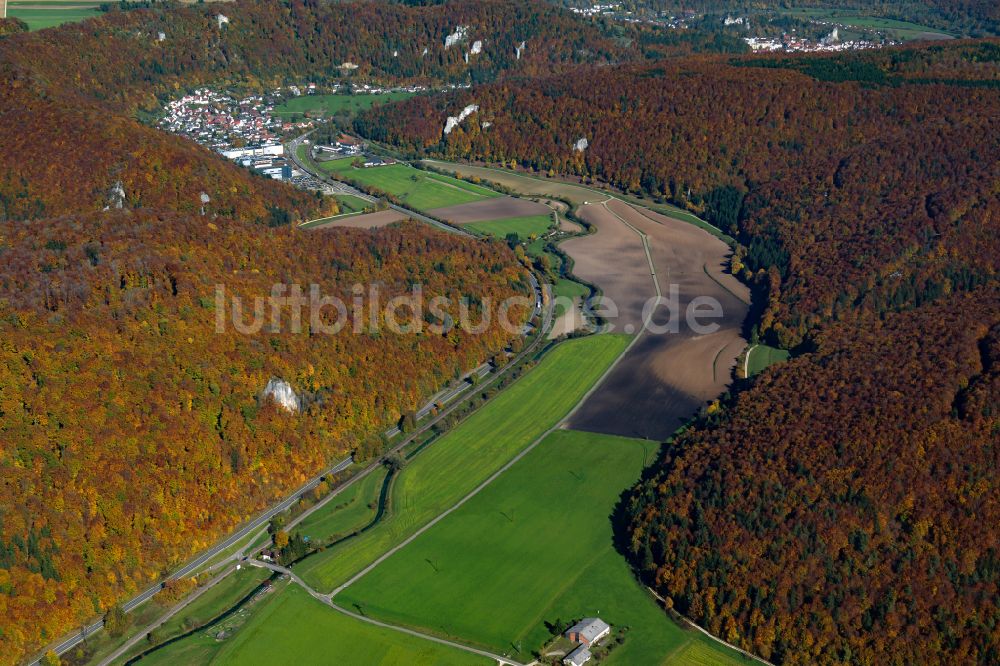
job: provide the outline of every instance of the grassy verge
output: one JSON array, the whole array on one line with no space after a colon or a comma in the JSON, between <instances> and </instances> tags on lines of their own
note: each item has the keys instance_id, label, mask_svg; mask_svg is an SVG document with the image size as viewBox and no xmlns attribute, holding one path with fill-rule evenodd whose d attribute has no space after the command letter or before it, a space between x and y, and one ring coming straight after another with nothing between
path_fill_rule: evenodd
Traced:
<instances>
[{"instance_id":1,"label":"grassy verge","mask_svg":"<svg viewBox=\"0 0 1000 666\"><path fill-rule=\"evenodd\" d=\"M141 642L124 656L122 663L147 649L153 644L158 644L183 634L195 627L203 625L213 620L236 604L261 583L270 577L270 572L264 569L253 567L244 567L232 573L203 594L183 610L155 630L151 643ZM164 651L171 650L167 646Z\"/></svg>"},{"instance_id":2,"label":"grassy verge","mask_svg":"<svg viewBox=\"0 0 1000 666\"><path fill-rule=\"evenodd\" d=\"M118 649L128 640L134 637L144 628L166 613L168 608L156 601L155 597L133 610L129 615L131 621L130 625L123 635L116 637L112 637L105 631L98 632L87 638L84 643L64 655L64 663L97 663Z\"/></svg>"},{"instance_id":3,"label":"grassy verge","mask_svg":"<svg viewBox=\"0 0 1000 666\"><path fill-rule=\"evenodd\" d=\"M366 200L350 195L335 195L334 197L338 202L343 213L355 213L364 211L368 207L373 205Z\"/></svg>"},{"instance_id":4,"label":"grassy verge","mask_svg":"<svg viewBox=\"0 0 1000 666\"><path fill-rule=\"evenodd\" d=\"M317 590L331 590L451 506L561 419L580 399L628 344L628 337L602 335L570 341L558 346L545 356L537 367L410 462L400 473L394 484L391 499L392 512L374 528L356 538L312 556L297 567L298 574Z\"/></svg>"},{"instance_id":5,"label":"grassy verge","mask_svg":"<svg viewBox=\"0 0 1000 666\"><path fill-rule=\"evenodd\" d=\"M613 549L609 517L621 492L635 481L659 448L653 442L571 431L557 431L480 494L338 596L336 600L375 617L469 642L526 661L551 638L550 626L560 626L580 617L599 615L614 627L628 629L602 664L662 664L668 656L693 647L721 663L736 663L732 653L701 635L675 626L633 578L624 559ZM692 663L675 657L671 663Z\"/></svg>"},{"instance_id":6,"label":"grassy verge","mask_svg":"<svg viewBox=\"0 0 1000 666\"><path fill-rule=\"evenodd\" d=\"M379 495L387 473L384 467L369 474L359 481L355 483L308 517L294 529L310 539L311 543L325 543L346 535L367 525L376 514Z\"/></svg>"},{"instance_id":7,"label":"grassy verge","mask_svg":"<svg viewBox=\"0 0 1000 666\"><path fill-rule=\"evenodd\" d=\"M219 553L192 572L192 575L196 576L227 559L240 550L248 546L254 541L259 541L261 532L266 533L266 525L264 525L245 536L237 542Z\"/></svg>"},{"instance_id":8,"label":"grassy verge","mask_svg":"<svg viewBox=\"0 0 1000 666\"><path fill-rule=\"evenodd\" d=\"M788 360L789 356L789 351L761 344L758 344L748 351L747 366L747 374L751 377L761 372L771 365Z\"/></svg>"}]
</instances>

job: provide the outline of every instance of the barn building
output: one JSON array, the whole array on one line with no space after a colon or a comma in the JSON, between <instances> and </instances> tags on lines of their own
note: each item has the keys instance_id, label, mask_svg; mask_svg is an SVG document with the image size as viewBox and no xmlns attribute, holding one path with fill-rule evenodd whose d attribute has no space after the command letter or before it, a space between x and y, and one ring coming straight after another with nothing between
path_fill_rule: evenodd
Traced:
<instances>
[{"instance_id":1,"label":"barn building","mask_svg":"<svg viewBox=\"0 0 1000 666\"><path fill-rule=\"evenodd\" d=\"M584 618L575 624L566 631L565 636L570 640L581 644L586 647L596 644L602 639L610 634L611 628L608 624L598 618Z\"/></svg>"}]
</instances>

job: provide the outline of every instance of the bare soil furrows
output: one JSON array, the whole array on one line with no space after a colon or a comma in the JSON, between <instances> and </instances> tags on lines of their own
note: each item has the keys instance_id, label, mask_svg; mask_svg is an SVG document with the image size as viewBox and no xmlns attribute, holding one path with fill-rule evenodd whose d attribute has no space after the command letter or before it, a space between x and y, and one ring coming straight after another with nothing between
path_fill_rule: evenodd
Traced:
<instances>
[{"instance_id":1,"label":"bare soil furrows","mask_svg":"<svg viewBox=\"0 0 1000 666\"><path fill-rule=\"evenodd\" d=\"M506 218L548 214L551 210L544 205L533 201L512 197L505 196L435 209L428 212L435 217L456 224L461 224Z\"/></svg>"},{"instance_id":2,"label":"bare soil furrows","mask_svg":"<svg viewBox=\"0 0 1000 666\"><path fill-rule=\"evenodd\" d=\"M741 337L741 325L747 313L748 289L724 271L729 250L725 243L692 225L614 200L606 203L606 215L617 216L647 235L660 289L667 302L655 310L653 325L664 326L675 320L677 327L666 332L647 331L570 421L570 428L662 440L723 391L730 382L732 369L745 343ZM627 266L631 269L631 283L651 283L644 257L641 268L622 260L619 252L589 251L587 269L603 289L606 277ZM721 306L721 318L700 317L700 324L718 324L718 330L704 335L690 327L685 314L694 298L709 297ZM617 248L623 241L610 235L600 242L606 230L615 229L602 215L593 215L598 231L592 245L601 248ZM640 236L616 219L637 241ZM619 277L612 282L617 285L629 282Z\"/></svg>"},{"instance_id":3,"label":"bare soil furrows","mask_svg":"<svg viewBox=\"0 0 1000 666\"><path fill-rule=\"evenodd\" d=\"M618 309L618 317L610 321L615 332L635 333L640 330L642 323L642 310L647 301L656 296L648 264L640 237L600 203L592 203L580 207L577 215L596 228L597 233L565 240L560 246L573 260L573 274L600 287L606 300L613 302Z\"/></svg>"},{"instance_id":4,"label":"bare soil furrows","mask_svg":"<svg viewBox=\"0 0 1000 666\"><path fill-rule=\"evenodd\" d=\"M329 223L319 224L312 227L313 229L348 228L364 228L369 229L381 227L407 219L407 216L394 210L385 210L372 213L346 217L332 220Z\"/></svg>"}]
</instances>

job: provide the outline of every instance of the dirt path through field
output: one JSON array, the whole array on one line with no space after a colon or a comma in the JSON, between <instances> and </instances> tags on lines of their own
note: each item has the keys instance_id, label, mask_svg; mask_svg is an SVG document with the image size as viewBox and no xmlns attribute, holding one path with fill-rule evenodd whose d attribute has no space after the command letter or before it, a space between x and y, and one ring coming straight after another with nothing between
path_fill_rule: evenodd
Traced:
<instances>
[{"instance_id":1,"label":"dirt path through field","mask_svg":"<svg viewBox=\"0 0 1000 666\"><path fill-rule=\"evenodd\" d=\"M647 237L658 284L668 303L660 305L654 312L652 323L660 327L677 320L676 332L647 331L570 421L570 428L590 431L663 440L728 386L736 359L745 344L739 335L749 299L748 289L723 270L730 249L722 241L691 225L613 199L605 204L586 206L588 217L583 218L597 226L597 235L585 237L586 245L569 241L562 246L586 273L586 278L601 286L611 298L623 298L618 330L627 325L641 319L641 310L651 279L644 255L641 262L633 248L642 246L640 233ZM685 314L694 299L711 298L721 307L721 318L699 317L695 324L717 324L718 329L705 335L690 327Z\"/></svg>"},{"instance_id":2,"label":"dirt path through field","mask_svg":"<svg viewBox=\"0 0 1000 666\"><path fill-rule=\"evenodd\" d=\"M559 245L574 260L573 274L600 287L605 298L615 304L619 316L611 320L615 332L635 333L641 329L643 307L655 294L641 238L601 203L592 203L580 207L577 214L582 219L596 228L596 233L566 240Z\"/></svg>"}]
</instances>

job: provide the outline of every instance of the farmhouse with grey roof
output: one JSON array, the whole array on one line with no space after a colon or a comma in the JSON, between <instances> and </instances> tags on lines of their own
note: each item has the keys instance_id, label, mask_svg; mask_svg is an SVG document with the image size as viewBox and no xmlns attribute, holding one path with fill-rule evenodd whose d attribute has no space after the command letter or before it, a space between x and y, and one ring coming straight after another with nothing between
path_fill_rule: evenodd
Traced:
<instances>
[{"instance_id":1,"label":"farmhouse with grey roof","mask_svg":"<svg viewBox=\"0 0 1000 666\"><path fill-rule=\"evenodd\" d=\"M575 624L566 631L565 635L569 640L580 643L585 646L589 646L598 642L610 633L611 627L599 618L584 618Z\"/></svg>"}]
</instances>

